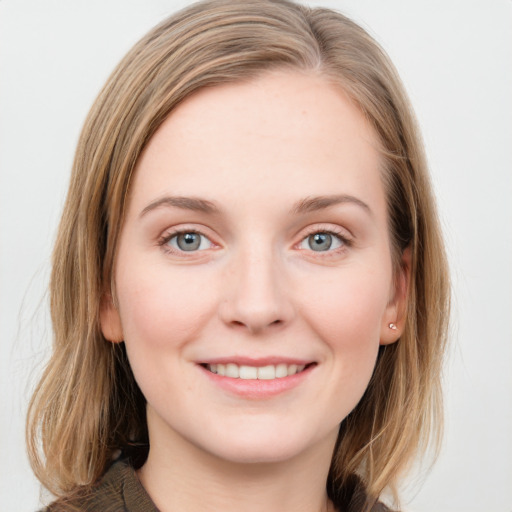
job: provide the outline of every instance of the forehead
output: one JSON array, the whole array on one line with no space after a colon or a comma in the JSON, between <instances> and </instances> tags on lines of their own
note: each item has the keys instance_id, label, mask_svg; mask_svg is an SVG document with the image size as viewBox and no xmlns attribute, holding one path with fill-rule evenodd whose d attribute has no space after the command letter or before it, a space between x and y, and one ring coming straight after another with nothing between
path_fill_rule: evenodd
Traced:
<instances>
[{"instance_id":1,"label":"forehead","mask_svg":"<svg viewBox=\"0 0 512 512\"><path fill-rule=\"evenodd\" d=\"M202 89L187 99L174 110L153 136L139 160L133 185L132 198L135 203L156 198L160 195L197 195L207 198L226 200L234 195L271 200L275 195L283 202L295 200L297 195L308 196L342 193L359 194L375 204L382 203L383 193L380 172L381 162L376 135L360 111L340 88L318 75L295 72L272 72L252 81Z\"/></svg>"}]
</instances>

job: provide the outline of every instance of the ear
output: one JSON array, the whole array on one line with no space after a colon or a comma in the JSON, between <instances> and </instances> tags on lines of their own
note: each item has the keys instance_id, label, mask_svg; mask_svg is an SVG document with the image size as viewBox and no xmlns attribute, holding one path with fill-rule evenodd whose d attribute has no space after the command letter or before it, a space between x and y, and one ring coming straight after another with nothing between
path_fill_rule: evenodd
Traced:
<instances>
[{"instance_id":1,"label":"ear","mask_svg":"<svg viewBox=\"0 0 512 512\"><path fill-rule=\"evenodd\" d=\"M404 250L401 258L400 265L394 280L394 286L393 295L388 303L381 327L380 345L385 345L397 342L404 330L407 316L407 301L410 278L411 266L411 251L409 247Z\"/></svg>"},{"instance_id":2,"label":"ear","mask_svg":"<svg viewBox=\"0 0 512 512\"><path fill-rule=\"evenodd\" d=\"M105 339L114 343L122 342L124 338L120 316L118 311L115 305L111 293L104 293L101 299L100 310L100 323L102 332Z\"/></svg>"}]
</instances>

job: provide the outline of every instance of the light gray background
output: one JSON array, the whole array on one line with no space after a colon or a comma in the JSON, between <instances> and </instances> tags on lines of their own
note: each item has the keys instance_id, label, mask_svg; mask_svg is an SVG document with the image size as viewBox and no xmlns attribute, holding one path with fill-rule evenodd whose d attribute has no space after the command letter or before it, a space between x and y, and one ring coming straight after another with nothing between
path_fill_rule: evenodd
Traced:
<instances>
[{"instance_id":1,"label":"light gray background","mask_svg":"<svg viewBox=\"0 0 512 512\"><path fill-rule=\"evenodd\" d=\"M512 2L508 0L333 0L309 3L336 7L360 22L381 42L399 69L415 107L424 134L447 241L454 282L454 305L452 347L446 373L447 428L443 452L432 472L421 471L407 484L405 512L512 512L512 34ZM39 488L28 466L24 445L24 415L31 388L50 345L50 327L44 295L49 271L49 257L68 179L74 148L85 114L114 65L140 36L165 16L189 2L166 0L0 0L0 430L0 510L33 511L38 507Z\"/></svg>"}]
</instances>

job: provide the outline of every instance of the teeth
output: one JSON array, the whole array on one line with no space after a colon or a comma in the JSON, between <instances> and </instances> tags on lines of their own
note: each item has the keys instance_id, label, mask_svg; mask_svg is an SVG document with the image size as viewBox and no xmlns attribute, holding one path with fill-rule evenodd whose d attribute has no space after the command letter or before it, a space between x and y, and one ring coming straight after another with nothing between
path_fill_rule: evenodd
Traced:
<instances>
[{"instance_id":1,"label":"teeth","mask_svg":"<svg viewBox=\"0 0 512 512\"><path fill-rule=\"evenodd\" d=\"M257 379L258 377L258 369L257 367L245 366L240 366L239 377L242 379Z\"/></svg>"},{"instance_id":2,"label":"teeth","mask_svg":"<svg viewBox=\"0 0 512 512\"><path fill-rule=\"evenodd\" d=\"M224 376L232 378L248 379L271 380L278 378L282 378L294 375L303 371L306 365L287 364L269 365L261 367L248 366L244 365L237 365L233 363L228 363L226 364L215 364L207 365L208 370L221 376Z\"/></svg>"},{"instance_id":3,"label":"teeth","mask_svg":"<svg viewBox=\"0 0 512 512\"><path fill-rule=\"evenodd\" d=\"M297 373L297 365L291 364L293 365L289 365L287 369L288 375L295 375L293 374Z\"/></svg>"},{"instance_id":4,"label":"teeth","mask_svg":"<svg viewBox=\"0 0 512 512\"><path fill-rule=\"evenodd\" d=\"M288 368L286 364L280 364L276 366L276 369L275 374L276 378L280 378L288 376Z\"/></svg>"},{"instance_id":5,"label":"teeth","mask_svg":"<svg viewBox=\"0 0 512 512\"><path fill-rule=\"evenodd\" d=\"M233 378L239 378L239 368L236 364L228 363L226 366L225 376Z\"/></svg>"},{"instance_id":6,"label":"teeth","mask_svg":"<svg viewBox=\"0 0 512 512\"><path fill-rule=\"evenodd\" d=\"M257 378L259 379L266 380L270 380L275 379L276 375L276 370L275 366L269 365L270 366L260 367L257 370Z\"/></svg>"}]
</instances>

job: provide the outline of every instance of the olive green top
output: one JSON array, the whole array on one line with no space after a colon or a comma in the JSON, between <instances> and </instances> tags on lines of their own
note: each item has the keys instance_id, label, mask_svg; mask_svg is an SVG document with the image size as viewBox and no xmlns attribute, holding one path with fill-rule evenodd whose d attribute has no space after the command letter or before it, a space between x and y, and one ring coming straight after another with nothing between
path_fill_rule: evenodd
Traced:
<instances>
[{"instance_id":1,"label":"olive green top","mask_svg":"<svg viewBox=\"0 0 512 512\"><path fill-rule=\"evenodd\" d=\"M69 501L59 500L48 507L45 512L69 512L73 511L88 512L158 512L158 510L145 490L139 480L133 467L125 460L119 460L112 465L96 486L86 493L83 493Z\"/></svg>"},{"instance_id":2,"label":"olive green top","mask_svg":"<svg viewBox=\"0 0 512 512\"><path fill-rule=\"evenodd\" d=\"M135 469L125 460L118 460L108 470L98 484L68 500L59 500L50 505L44 512L158 512L157 508L138 479ZM366 495L360 480L356 477L349 497L345 496L338 505L338 510L345 512L363 512ZM372 507L371 512L392 512L380 502Z\"/></svg>"}]
</instances>

